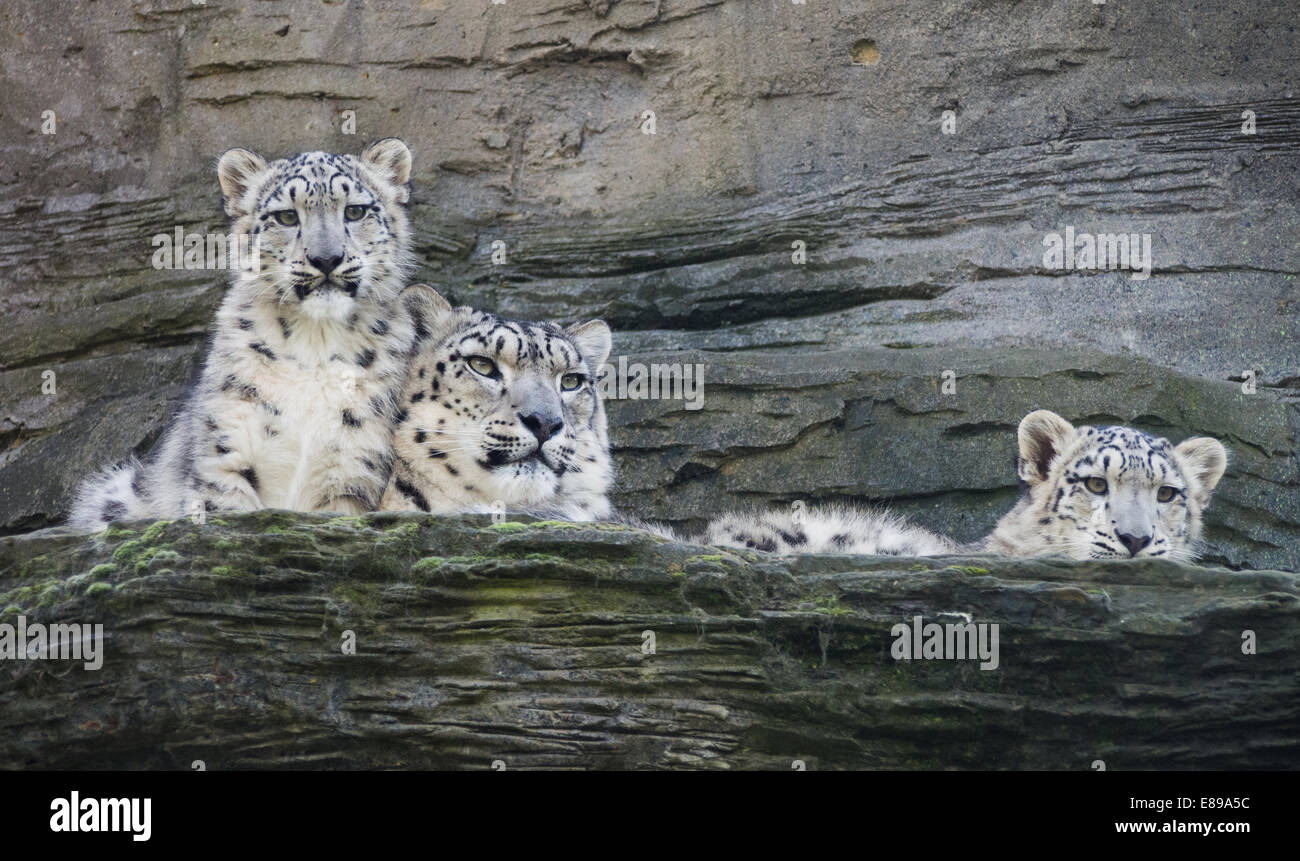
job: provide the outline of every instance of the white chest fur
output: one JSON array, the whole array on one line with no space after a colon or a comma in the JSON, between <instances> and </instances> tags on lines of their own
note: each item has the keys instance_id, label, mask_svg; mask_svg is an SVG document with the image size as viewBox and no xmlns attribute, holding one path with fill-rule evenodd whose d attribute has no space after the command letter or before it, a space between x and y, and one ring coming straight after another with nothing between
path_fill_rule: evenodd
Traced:
<instances>
[{"instance_id":1,"label":"white chest fur","mask_svg":"<svg viewBox=\"0 0 1300 861\"><path fill-rule=\"evenodd\" d=\"M228 396L222 403L218 422L224 435L222 446L231 449L230 466L242 476L251 476L261 506L299 510L336 509L334 502L345 497L376 501L383 485L391 440L391 400L404 372L401 326L386 328L382 336L373 334L371 321L356 320L353 324L320 328L302 326L283 328L278 323L229 327L218 338L218 353L226 357L216 378L239 381L233 388L223 382Z\"/></svg>"},{"instance_id":2,"label":"white chest fur","mask_svg":"<svg viewBox=\"0 0 1300 861\"><path fill-rule=\"evenodd\" d=\"M384 395L383 381L338 358L322 365L308 366L287 362L262 376L265 393L280 414L267 416L259 444L252 449L254 464L262 478L262 502L269 507L310 510L330 487L364 479L364 470L357 470L357 451L382 449L389 431L385 420L371 408Z\"/></svg>"}]
</instances>

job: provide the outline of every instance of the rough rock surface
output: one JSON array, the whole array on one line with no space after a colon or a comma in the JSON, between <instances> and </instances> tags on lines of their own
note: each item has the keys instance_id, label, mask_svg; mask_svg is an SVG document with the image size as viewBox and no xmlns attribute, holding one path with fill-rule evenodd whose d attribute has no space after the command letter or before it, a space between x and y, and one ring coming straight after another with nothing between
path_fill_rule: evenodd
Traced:
<instances>
[{"instance_id":1,"label":"rough rock surface","mask_svg":"<svg viewBox=\"0 0 1300 861\"><path fill-rule=\"evenodd\" d=\"M604 317L617 329L616 352L635 360L672 351L706 364L705 410L683 411L678 403L619 403L613 413L626 487L619 500L647 514L689 522L727 503L851 497L898 501L930 525L970 538L1013 497L1011 431L1023 410L1046 406L1074 420L1127 420L1157 432L1218 434L1235 457L1209 518L1212 559L1234 566L1300 568L1299 408L1300 120L1292 8L1280 2L1201 3L1191 15L1166 3L1038 4L953 0L757 3L738 0L531 0L526 3L140 0L76 5L74 14L49 14L59 3L8 3L0 14L0 436L0 530L13 533L56 523L77 480L90 469L149 446L194 368L224 284L220 272L152 269L154 234L223 229L212 165L235 144L276 156L310 148L356 151L369 139L400 135L414 148L418 272L458 300L518 316ZM1121 271L1069 273L1044 268L1042 236L1067 228L1152 234L1154 274L1142 282ZM937 395L942 370L957 376L956 396ZM1256 113L1256 135L1241 133L1245 109ZM1258 388L1247 395L1236 382L1250 369ZM506 263L490 262L494 241L506 243ZM957 133L942 134L942 112L952 110ZM796 241L806 243L807 263L791 261ZM42 134L44 111L56 116L56 133Z\"/></svg>"},{"instance_id":2,"label":"rough rock surface","mask_svg":"<svg viewBox=\"0 0 1300 861\"><path fill-rule=\"evenodd\" d=\"M107 645L100 671L61 661L6 661L0 682L0 768L209 768L732 768L955 768L1107 770L1300 768L1300 576L1274 571L1236 572L1161 562L1089 563L963 558L773 557L670 542L629 528L394 515L345 518L261 512L209 520L124 524L94 539L54 530L0 539L0 622L102 622ZM915 620L958 624L960 615L999 626L998 667L984 671L972 660L893 660L893 626ZM1244 631L1256 635L1257 653L1243 654Z\"/></svg>"}]
</instances>

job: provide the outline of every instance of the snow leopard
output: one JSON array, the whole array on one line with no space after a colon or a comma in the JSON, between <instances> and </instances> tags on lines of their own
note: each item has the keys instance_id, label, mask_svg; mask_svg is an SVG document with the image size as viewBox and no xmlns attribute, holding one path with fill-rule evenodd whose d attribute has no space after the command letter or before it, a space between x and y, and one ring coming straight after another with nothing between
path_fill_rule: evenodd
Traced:
<instances>
[{"instance_id":1,"label":"snow leopard","mask_svg":"<svg viewBox=\"0 0 1300 861\"><path fill-rule=\"evenodd\" d=\"M442 514L506 511L582 521L604 518L612 512L607 495L613 480L606 414L595 384L613 343L608 325L595 319L564 328L554 323L510 320L490 313L452 305L432 288L421 286L423 317L429 333L410 365L401 397L401 417L394 434L394 469L381 501L382 510L411 510Z\"/></svg>"},{"instance_id":2,"label":"snow leopard","mask_svg":"<svg viewBox=\"0 0 1300 861\"><path fill-rule=\"evenodd\" d=\"M1158 557L1193 562L1198 555L1203 513L1228 461L1225 446L1209 436L1189 439L1177 445L1131 427L1076 427L1052 411L1037 410L1022 418L1018 430L1018 472L1025 492L985 538L964 545L918 527L887 511L847 508L820 508L725 515L709 524L704 541L716 545L763 550L785 555L801 553L858 553L870 555L931 555L988 553L1017 557L1059 555L1078 560Z\"/></svg>"},{"instance_id":3,"label":"snow leopard","mask_svg":"<svg viewBox=\"0 0 1300 861\"><path fill-rule=\"evenodd\" d=\"M305 511L362 512L376 507L391 471L391 433L397 414L397 397L420 332L418 316L399 298L409 258L410 151L402 141L391 138L374 143L359 155L307 152L271 162L246 149L232 149L221 155L216 171L233 235L248 237L251 260L235 269L216 318L208 351L197 382L147 460L131 459L85 482L78 495L68 522L79 529L101 529L114 520L177 516L205 511L273 507Z\"/></svg>"},{"instance_id":4,"label":"snow leopard","mask_svg":"<svg viewBox=\"0 0 1300 861\"><path fill-rule=\"evenodd\" d=\"M1165 439L1126 426L1076 427L1052 411L1038 410L1026 415L1018 427L1018 472L1026 492L979 546L981 550L1011 556L1063 555L1075 559L1122 559L1150 556L1190 562L1199 556L1203 514L1229 461L1225 446L1211 437L1195 437L1174 445Z\"/></svg>"}]
</instances>

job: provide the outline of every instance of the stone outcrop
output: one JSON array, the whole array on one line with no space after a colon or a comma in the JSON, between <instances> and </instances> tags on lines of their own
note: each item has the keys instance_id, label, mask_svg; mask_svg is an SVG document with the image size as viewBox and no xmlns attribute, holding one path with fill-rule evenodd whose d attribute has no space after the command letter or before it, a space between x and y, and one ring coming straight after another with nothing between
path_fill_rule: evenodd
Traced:
<instances>
[{"instance_id":1,"label":"stone outcrop","mask_svg":"<svg viewBox=\"0 0 1300 861\"><path fill-rule=\"evenodd\" d=\"M130 769L365 768L1023 769L1255 769L1300 768L1300 683L1293 660L1300 646L1300 578L1278 571L1236 572L1161 562L1103 563L965 558L779 557L676 543L623 527L392 515L338 518L261 511L209 520L124 524L93 538L52 530L0 540L0 623L74 621L103 624L102 668L92 672L76 661L6 661L0 680L0 768ZM997 667L983 670L979 660L895 660L895 624L998 624Z\"/></svg>"}]
</instances>

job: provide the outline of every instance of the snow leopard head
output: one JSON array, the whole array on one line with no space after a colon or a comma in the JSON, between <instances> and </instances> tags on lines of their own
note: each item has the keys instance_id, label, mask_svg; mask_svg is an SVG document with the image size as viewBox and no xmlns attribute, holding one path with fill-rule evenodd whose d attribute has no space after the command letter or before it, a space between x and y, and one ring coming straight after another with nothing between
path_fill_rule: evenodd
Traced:
<instances>
[{"instance_id":1,"label":"snow leopard head","mask_svg":"<svg viewBox=\"0 0 1300 861\"><path fill-rule=\"evenodd\" d=\"M306 317L341 321L352 314L357 303L383 303L393 300L401 288L401 272L408 259L409 229L406 209L411 171L411 153L402 141L390 138L371 145L359 157L311 151L268 163L260 156L245 149L232 149L223 154L217 168L226 211L236 234L248 234L251 249L249 269L243 276L255 280L255 296L284 308L296 305Z\"/></svg>"},{"instance_id":2,"label":"snow leopard head","mask_svg":"<svg viewBox=\"0 0 1300 861\"><path fill-rule=\"evenodd\" d=\"M1076 559L1158 557L1189 561L1196 557L1203 512L1228 463L1226 449L1217 440L1206 437L1188 439L1175 446L1166 440L1125 426L1076 427L1052 411L1040 410L1029 414L1020 422L1018 470L1030 493L1000 524L994 535L1017 545L1018 556L1058 552Z\"/></svg>"},{"instance_id":3,"label":"snow leopard head","mask_svg":"<svg viewBox=\"0 0 1300 861\"><path fill-rule=\"evenodd\" d=\"M595 382L612 346L608 325L596 319L565 328L550 322L515 321L465 307L454 308L429 287L415 285L403 293L427 334L411 364L401 403L404 414L395 434L396 469L384 507L392 505L433 511L550 510L574 519L591 519L609 511L605 495L613 479L606 416Z\"/></svg>"}]
</instances>

